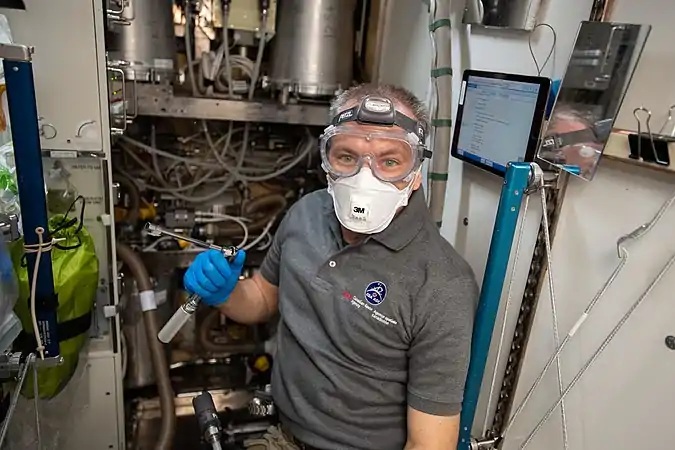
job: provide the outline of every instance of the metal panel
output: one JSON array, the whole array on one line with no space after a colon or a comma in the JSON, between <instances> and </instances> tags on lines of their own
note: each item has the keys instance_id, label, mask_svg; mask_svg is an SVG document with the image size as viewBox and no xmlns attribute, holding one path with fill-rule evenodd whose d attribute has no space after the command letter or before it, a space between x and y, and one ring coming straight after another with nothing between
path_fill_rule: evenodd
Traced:
<instances>
[{"instance_id":1,"label":"metal panel","mask_svg":"<svg viewBox=\"0 0 675 450\"><path fill-rule=\"evenodd\" d=\"M675 416L670 405L662 400L675 397L671 374L675 371L675 353L664 344L666 336L674 334L672 288L675 284L675 272L671 270L626 324L593 366L566 398L569 449L602 449L631 450L644 446L645 436L653 448L672 448L672 438L662 430L670 428ZM675 180L671 174L662 174L612 161L603 161L593 182L587 183L573 178L568 186L553 247L553 268L561 335L568 332L592 298L618 264L616 239L652 218L662 204L675 190ZM672 230L675 225L675 210L672 206L652 232L628 247L630 255L625 268L561 355L564 386L568 385L573 377L642 292L675 250ZM548 292L544 290L539 301L515 396L515 405L519 403L554 350L551 328L551 312ZM519 449L524 439L559 396L555 374L547 375L506 438L502 449L507 450ZM556 411L527 448L563 450L560 416Z\"/></svg>"},{"instance_id":2,"label":"metal panel","mask_svg":"<svg viewBox=\"0 0 675 450\"><path fill-rule=\"evenodd\" d=\"M673 47L675 15L675 10L672 0L646 0L637 2L629 1L614 1L614 5L609 19L616 22L627 21L633 23L649 24L653 27L651 34L642 54L639 65L636 70L616 122L615 127L636 131L637 123L632 111L639 106L644 106L652 111L651 129L657 133L667 119L670 106L675 102L675 84L672 80L675 69L675 45Z\"/></svg>"},{"instance_id":3,"label":"metal panel","mask_svg":"<svg viewBox=\"0 0 675 450\"><path fill-rule=\"evenodd\" d=\"M78 365L72 377L59 395L50 399L41 399L39 408L42 449L59 450L125 450L123 429L124 423L119 355L115 355L107 349L111 345L108 339L90 340L89 346L80 353ZM20 397L16 412L10 424L7 447L13 449L37 449L37 439L34 400Z\"/></svg>"},{"instance_id":4,"label":"metal panel","mask_svg":"<svg viewBox=\"0 0 675 450\"><path fill-rule=\"evenodd\" d=\"M110 341L103 340L92 340L82 386L78 391L78 395L86 396L86 408L73 412L79 416L73 428L63 432L69 437L68 442L62 449L125 450L123 429L124 419L123 410L120 356L107 350L110 346Z\"/></svg>"},{"instance_id":5,"label":"metal panel","mask_svg":"<svg viewBox=\"0 0 675 450\"><path fill-rule=\"evenodd\" d=\"M39 0L26 0L26 10L0 9L0 13L7 15L15 43L35 46L34 66L38 111L41 120L43 135L41 142L43 149L56 149L101 151L103 147L104 126L101 114L99 69L99 51L95 35L95 13L94 0L64 0L56 2L46 2ZM67 26L76 22L77 26Z\"/></svg>"},{"instance_id":6,"label":"metal panel","mask_svg":"<svg viewBox=\"0 0 675 450\"><path fill-rule=\"evenodd\" d=\"M261 13L259 7L261 2L257 0L239 0L231 2L228 20L228 28L238 30L257 32L259 31ZM273 0L269 2L268 17L268 22L266 30L266 39L269 41L275 35L276 29L277 0Z\"/></svg>"},{"instance_id":7,"label":"metal panel","mask_svg":"<svg viewBox=\"0 0 675 450\"><path fill-rule=\"evenodd\" d=\"M222 120L281 123L322 126L329 124L329 105L303 104L290 104L283 106L273 102L265 103L206 98L178 97L173 95L170 87L137 84L138 115L214 120Z\"/></svg>"}]
</instances>

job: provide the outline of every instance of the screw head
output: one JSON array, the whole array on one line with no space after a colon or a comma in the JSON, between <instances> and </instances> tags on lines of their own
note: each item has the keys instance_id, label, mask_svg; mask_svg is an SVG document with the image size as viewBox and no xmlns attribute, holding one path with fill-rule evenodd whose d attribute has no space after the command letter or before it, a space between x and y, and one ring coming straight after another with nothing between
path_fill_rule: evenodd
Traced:
<instances>
[{"instance_id":1,"label":"screw head","mask_svg":"<svg viewBox=\"0 0 675 450\"><path fill-rule=\"evenodd\" d=\"M665 338L665 345L671 350L675 350L675 336L670 335Z\"/></svg>"}]
</instances>

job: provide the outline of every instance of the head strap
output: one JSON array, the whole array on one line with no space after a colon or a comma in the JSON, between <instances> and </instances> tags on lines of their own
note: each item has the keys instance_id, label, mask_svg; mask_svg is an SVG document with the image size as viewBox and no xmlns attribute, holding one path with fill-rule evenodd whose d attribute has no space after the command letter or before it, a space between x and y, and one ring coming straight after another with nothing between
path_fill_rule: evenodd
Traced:
<instances>
[{"instance_id":1,"label":"head strap","mask_svg":"<svg viewBox=\"0 0 675 450\"><path fill-rule=\"evenodd\" d=\"M398 126L408 132L417 136L421 144L424 144L426 137L426 131L423 125L419 122L409 117L394 108L394 104L391 99L384 97L370 95L363 98L359 105L341 112L334 117L331 123L336 126L346 122L354 121L360 124L388 127Z\"/></svg>"},{"instance_id":2,"label":"head strap","mask_svg":"<svg viewBox=\"0 0 675 450\"><path fill-rule=\"evenodd\" d=\"M567 146L585 142L597 142L598 138L592 129L585 129L559 134L553 133L544 137L542 145L542 149L549 151L556 150Z\"/></svg>"}]
</instances>

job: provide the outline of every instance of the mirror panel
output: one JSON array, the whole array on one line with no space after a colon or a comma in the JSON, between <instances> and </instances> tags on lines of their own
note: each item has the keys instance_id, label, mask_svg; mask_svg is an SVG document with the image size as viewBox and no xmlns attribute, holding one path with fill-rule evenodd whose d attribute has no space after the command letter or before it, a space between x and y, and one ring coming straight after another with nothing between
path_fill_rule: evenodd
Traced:
<instances>
[{"instance_id":1,"label":"mirror panel","mask_svg":"<svg viewBox=\"0 0 675 450\"><path fill-rule=\"evenodd\" d=\"M592 179L609 136L650 31L651 27L647 25L625 24L602 22L583 22L580 27L566 71L557 94L556 102L551 112L538 155L539 158L564 170L588 180Z\"/></svg>"}]
</instances>

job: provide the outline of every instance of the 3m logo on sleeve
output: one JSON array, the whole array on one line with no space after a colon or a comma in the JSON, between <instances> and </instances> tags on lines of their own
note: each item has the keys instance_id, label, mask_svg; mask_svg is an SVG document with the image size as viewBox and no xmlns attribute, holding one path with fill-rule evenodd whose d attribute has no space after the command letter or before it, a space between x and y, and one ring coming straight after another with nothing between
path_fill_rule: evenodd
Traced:
<instances>
[{"instance_id":1,"label":"3m logo on sleeve","mask_svg":"<svg viewBox=\"0 0 675 450\"><path fill-rule=\"evenodd\" d=\"M367 302L372 305L378 305L382 303L386 297L387 291L386 285L380 281L376 281L369 283L365 290L364 295Z\"/></svg>"}]
</instances>

